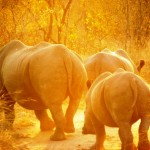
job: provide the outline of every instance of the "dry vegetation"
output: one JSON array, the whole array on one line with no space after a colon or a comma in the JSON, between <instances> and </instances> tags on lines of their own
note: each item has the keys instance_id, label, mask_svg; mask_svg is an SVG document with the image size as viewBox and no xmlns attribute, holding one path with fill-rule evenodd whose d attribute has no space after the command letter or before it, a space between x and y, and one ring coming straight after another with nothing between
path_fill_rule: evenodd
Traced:
<instances>
[{"instance_id":1,"label":"dry vegetation","mask_svg":"<svg viewBox=\"0 0 150 150\"><path fill-rule=\"evenodd\" d=\"M134 0L136 1L128 0L94 0L96 1L88 0L78 0L78 6L75 0L35 0L0 0L0 47L4 45L13 39L18 39L29 45L34 45L42 41L46 41L52 43L62 43L68 46L69 48L74 50L81 55L84 59L90 55L105 48L108 48L114 50L121 48L126 50L137 65L139 60L140 59L144 59L146 63L140 74L149 84L150 82L150 33L150 1L146 0ZM16 104L16 118L13 131L0 131L0 150L26 150L27 148L25 143L19 143L18 139L25 139L32 136L31 133L26 132L22 133L18 132L32 126L39 126L37 121L32 111L25 110ZM82 101L80 110L84 108L84 104ZM3 119L3 115L0 116L0 123Z\"/></svg>"},{"instance_id":2,"label":"dry vegetation","mask_svg":"<svg viewBox=\"0 0 150 150\"><path fill-rule=\"evenodd\" d=\"M33 146L33 148L29 148L31 147L29 146L32 140L32 137L33 139L35 135L36 137L40 132L39 122L35 116L34 112L30 110L27 110L16 104L15 107L16 116L13 130L7 131L1 131L0 134L0 150L45 150L43 145L41 149L37 142L37 146ZM85 105L83 98L78 109L84 113ZM64 113L68 104L68 100L66 100L63 105L63 106ZM1 113L0 122L1 124L4 119L3 113ZM83 116L77 116L78 120L81 120L82 118L82 124L83 122ZM48 136L48 140L52 132L51 132L46 135L45 136L45 137ZM41 141L45 138L43 137L42 137ZM50 113L49 114L51 117ZM48 133L44 133L46 134Z\"/></svg>"},{"instance_id":3,"label":"dry vegetation","mask_svg":"<svg viewBox=\"0 0 150 150\"><path fill-rule=\"evenodd\" d=\"M16 118L14 124L14 129L12 130L5 130L0 131L0 150L25 150L25 144L22 143L18 143L18 139L24 138L23 139L30 137L29 134L30 133L22 132L17 132L20 130L24 128L27 128L31 126L35 126L34 125L36 121L36 117L35 119L33 112L29 111L24 109L18 105L15 105ZM3 122L4 118L3 113L1 113L0 122L1 123ZM23 144L23 146L21 145Z\"/></svg>"}]
</instances>

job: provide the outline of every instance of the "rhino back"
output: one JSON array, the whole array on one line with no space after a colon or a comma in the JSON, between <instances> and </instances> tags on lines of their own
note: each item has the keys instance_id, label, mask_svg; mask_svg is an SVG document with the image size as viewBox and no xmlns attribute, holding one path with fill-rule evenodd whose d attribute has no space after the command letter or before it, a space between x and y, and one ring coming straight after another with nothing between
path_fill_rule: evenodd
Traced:
<instances>
[{"instance_id":1,"label":"rhino back","mask_svg":"<svg viewBox=\"0 0 150 150\"><path fill-rule=\"evenodd\" d=\"M96 85L92 92L91 104L93 109L92 109L94 113L101 122L109 126L113 126L117 125L117 122L121 120L126 120L130 115L130 122L133 123L139 119L141 115L144 115L145 113L150 114L150 92L148 87L146 83L139 77L132 73L128 72L122 72L124 73L113 74L111 77L104 80Z\"/></svg>"},{"instance_id":2,"label":"rhino back","mask_svg":"<svg viewBox=\"0 0 150 150\"><path fill-rule=\"evenodd\" d=\"M66 98L67 92L67 85L68 83L67 78L67 74L64 62L64 49L59 47L58 45L56 46L49 46L43 49L43 50L33 54L31 57L29 64L29 70L28 68L31 84L38 95L40 95L40 99L41 99L44 101L45 105L48 105L47 99L48 99L52 102L60 101L60 96L62 99Z\"/></svg>"},{"instance_id":3,"label":"rhino back","mask_svg":"<svg viewBox=\"0 0 150 150\"><path fill-rule=\"evenodd\" d=\"M30 72L30 77L32 81L32 85L33 85L36 92L40 91L40 95L46 105L48 105L53 102L57 103L58 100L59 104L61 102L68 96L72 96L73 97L77 96L81 97L81 93L83 92L83 86L85 83L86 78L85 77L86 73L82 63L81 64L81 60L63 45L57 44L59 45L53 45L38 53L34 55L33 59L31 61L29 66ZM36 65L40 64L40 67L36 66ZM49 99L51 101L46 101ZM36 75L39 74L38 76Z\"/></svg>"},{"instance_id":4,"label":"rhino back","mask_svg":"<svg viewBox=\"0 0 150 150\"><path fill-rule=\"evenodd\" d=\"M10 55L5 60L3 64L2 71L3 82L5 85L8 91L14 99L22 101L22 99L29 99L29 101L35 101L39 106L46 107L51 103L55 102L56 103L61 103L67 96L71 96L75 98L81 97L87 79L86 76L86 72L82 62L80 59L63 45L59 44L53 45L46 43L42 43L32 47L26 47L19 50L21 51L16 51ZM23 107L28 107L28 103ZM30 110L34 104L31 104Z\"/></svg>"},{"instance_id":5,"label":"rhino back","mask_svg":"<svg viewBox=\"0 0 150 150\"><path fill-rule=\"evenodd\" d=\"M133 107L135 106L137 99L137 89L136 82L133 86L134 86L134 90L133 88L131 85L132 80L130 77L126 77L126 73L124 76L124 73L119 73L117 74L116 74L106 81L105 90L105 101L107 108L107 109L111 115L114 121L115 119L116 123L117 121L122 119L123 121L128 115L128 113L133 113Z\"/></svg>"},{"instance_id":6,"label":"rhino back","mask_svg":"<svg viewBox=\"0 0 150 150\"><path fill-rule=\"evenodd\" d=\"M53 51L47 51L47 47L49 47L49 45L47 45L42 48L38 49L33 47L26 47L17 51L16 51L10 55L7 56L3 63L3 65L1 71L2 71L3 83L5 86L10 95L21 105L26 108L31 109L40 109L44 107L45 109L45 103L44 105L42 99L41 101L40 87L45 88L47 84L52 83L54 87L53 81L54 82L55 81L57 77L59 72L62 77L64 78L64 82L66 82L64 72L63 73L57 69L63 69L64 67L62 63L61 66L57 67L59 61L57 57L55 62L49 60L54 60L55 56L49 57ZM47 82L47 79L49 79L49 82ZM51 70L53 70L52 74Z\"/></svg>"},{"instance_id":7,"label":"rhino back","mask_svg":"<svg viewBox=\"0 0 150 150\"><path fill-rule=\"evenodd\" d=\"M138 120L141 116L145 115L145 113L150 114L150 92L149 88L147 84L141 77L134 74L134 73L129 72L126 72L122 73L118 73L118 75L114 75L114 79L113 77L108 84L110 89L108 90L109 92L110 98L107 98L108 103L107 105L110 110L110 112L113 112L114 109L117 115L118 113L117 117L123 117L125 118L125 116L133 114L132 115L132 117L130 121L133 123ZM121 116L121 114L125 114L123 115ZM115 108L116 106L117 108L117 109ZM111 109L110 107L111 105Z\"/></svg>"},{"instance_id":8,"label":"rhino back","mask_svg":"<svg viewBox=\"0 0 150 150\"><path fill-rule=\"evenodd\" d=\"M98 53L89 58L86 62L85 60L85 66L87 71L88 77L90 80L94 80L98 75L104 72L108 71L113 73L114 72L119 68L123 68L124 70L131 71L132 73L133 69L133 68L131 64L128 60L126 60L123 58L121 58L116 55L114 55L110 53L109 53L102 52Z\"/></svg>"}]
</instances>

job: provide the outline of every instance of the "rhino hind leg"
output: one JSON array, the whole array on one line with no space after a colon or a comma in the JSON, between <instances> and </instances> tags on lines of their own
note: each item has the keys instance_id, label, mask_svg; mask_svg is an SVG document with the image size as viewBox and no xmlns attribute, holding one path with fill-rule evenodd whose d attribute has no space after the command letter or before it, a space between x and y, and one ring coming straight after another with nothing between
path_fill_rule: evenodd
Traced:
<instances>
[{"instance_id":1,"label":"rhino hind leg","mask_svg":"<svg viewBox=\"0 0 150 150\"><path fill-rule=\"evenodd\" d=\"M146 116L142 118L141 117L141 122L139 128L139 137L138 150L150 150L150 143L148 139L148 131L150 124L150 116L148 116L150 115Z\"/></svg>"},{"instance_id":2,"label":"rhino hind leg","mask_svg":"<svg viewBox=\"0 0 150 150\"><path fill-rule=\"evenodd\" d=\"M77 110L79 104L79 100L77 99L72 99L70 98L69 104L65 115L66 121L65 129L64 129L66 133L71 133L75 132L75 129L73 121L74 116Z\"/></svg>"},{"instance_id":3,"label":"rhino hind leg","mask_svg":"<svg viewBox=\"0 0 150 150\"><path fill-rule=\"evenodd\" d=\"M119 136L122 143L122 147L121 150L137 150L137 149L133 142L133 136L131 131L131 127L130 123L124 122L120 123L118 123L119 129Z\"/></svg>"},{"instance_id":4,"label":"rhino hind leg","mask_svg":"<svg viewBox=\"0 0 150 150\"><path fill-rule=\"evenodd\" d=\"M82 130L82 134L95 134L95 129L94 129L90 115L91 113L91 109L86 108L85 112L84 113L84 124Z\"/></svg>"},{"instance_id":5,"label":"rhino hind leg","mask_svg":"<svg viewBox=\"0 0 150 150\"><path fill-rule=\"evenodd\" d=\"M1 125L1 129L6 130L4 129L9 129L9 130L13 128L13 124L15 117L15 115L14 106L16 102L12 99L8 93L4 93L2 97L2 108L4 112L5 118L5 120L2 126Z\"/></svg>"},{"instance_id":6,"label":"rhino hind leg","mask_svg":"<svg viewBox=\"0 0 150 150\"><path fill-rule=\"evenodd\" d=\"M104 143L106 136L105 128L103 124L100 123L102 122L99 122L95 116L91 113L91 119L95 130L96 138L96 143L89 149L92 150L104 150Z\"/></svg>"},{"instance_id":7,"label":"rhino hind leg","mask_svg":"<svg viewBox=\"0 0 150 150\"><path fill-rule=\"evenodd\" d=\"M36 110L34 111L37 118L40 122L40 129L43 131L49 130L53 130L53 129L55 125L51 118L49 117L46 110L45 109L43 110Z\"/></svg>"},{"instance_id":8,"label":"rhino hind leg","mask_svg":"<svg viewBox=\"0 0 150 150\"><path fill-rule=\"evenodd\" d=\"M52 136L51 134L50 140L57 141L65 140L66 138L65 133L64 135L64 130L66 122L63 112L61 104L51 104L50 107L50 112L51 110L52 117L55 123L56 127L54 132Z\"/></svg>"}]
</instances>

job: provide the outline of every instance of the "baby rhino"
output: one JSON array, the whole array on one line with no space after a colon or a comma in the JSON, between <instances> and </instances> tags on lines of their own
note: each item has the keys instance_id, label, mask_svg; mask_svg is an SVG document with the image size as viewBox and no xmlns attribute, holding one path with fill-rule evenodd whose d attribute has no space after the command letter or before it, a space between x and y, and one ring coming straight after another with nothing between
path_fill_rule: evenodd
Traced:
<instances>
[{"instance_id":1,"label":"baby rhino","mask_svg":"<svg viewBox=\"0 0 150 150\"><path fill-rule=\"evenodd\" d=\"M96 144L90 148L93 150L103 150L104 148L103 146L106 135L105 134L105 127L103 126L118 127L119 129L119 136L121 140L122 146L122 150L135 150L137 149L133 142L133 136L131 130L131 125L141 118L141 122L139 128L139 135L138 150L150 150L150 146L148 138L148 131L150 124L150 90L148 86L145 81L144 81L138 76L133 73L122 70L124 69L119 69L114 73L106 72L100 75L94 82L90 88L86 96L87 107L85 114L85 125L84 123L83 133L90 133L91 127L90 121L92 121L94 128L96 136Z\"/></svg>"}]
</instances>

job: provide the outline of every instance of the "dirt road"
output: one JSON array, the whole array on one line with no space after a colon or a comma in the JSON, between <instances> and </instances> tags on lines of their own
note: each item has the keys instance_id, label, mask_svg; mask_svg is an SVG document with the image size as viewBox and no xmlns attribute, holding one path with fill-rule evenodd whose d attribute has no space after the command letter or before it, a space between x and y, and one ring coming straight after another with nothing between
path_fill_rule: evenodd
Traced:
<instances>
[{"instance_id":1,"label":"dirt road","mask_svg":"<svg viewBox=\"0 0 150 150\"><path fill-rule=\"evenodd\" d=\"M18 142L23 149L32 150L87 150L91 147L90 146L94 144L95 140L95 136L93 135L82 135L83 117L83 112L82 110L78 110L78 111L76 114L74 122L75 122L76 132L71 134L67 134L67 139L64 141L50 141L49 138L52 133L53 132L40 132L39 125L38 121L37 124L28 128L24 128L19 131L20 132L28 134L28 138L22 138L18 139ZM106 150L119 150L120 148L120 140L118 136L118 129L116 128L110 128L106 127L106 134L107 134L105 142L105 146ZM135 144L137 144L138 136L138 131L139 121L132 126L132 131L134 135L134 140ZM150 136L150 131L149 134Z\"/></svg>"}]
</instances>

